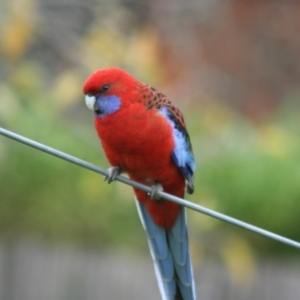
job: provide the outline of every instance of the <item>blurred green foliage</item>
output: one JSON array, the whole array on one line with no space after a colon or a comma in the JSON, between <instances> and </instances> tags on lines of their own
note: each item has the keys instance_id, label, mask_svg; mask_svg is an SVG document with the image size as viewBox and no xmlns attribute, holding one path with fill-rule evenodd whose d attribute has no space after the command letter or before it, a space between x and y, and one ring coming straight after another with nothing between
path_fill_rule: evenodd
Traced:
<instances>
[{"instance_id":1,"label":"blurred green foliage","mask_svg":"<svg viewBox=\"0 0 300 300\"><path fill-rule=\"evenodd\" d=\"M300 147L299 130L300 120L297 108L293 104L287 109L282 107L272 118L260 124L253 124L232 111L226 111L222 113L226 116L218 128L207 124L205 114L209 114L209 110L205 111L200 125L203 131L199 141L196 141L196 152L200 160L196 180L199 194L192 199L202 199L203 204L229 215L285 236L296 240L300 240L300 230L297 224L300 208L300 190L299 186L300 176ZM240 232L260 255L264 252L275 255L292 249L288 247L277 245L271 241L246 232ZM217 224L218 228L225 227L224 224ZM221 113L215 112L216 117Z\"/></svg>"},{"instance_id":2,"label":"blurred green foliage","mask_svg":"<svg viewBox=\"0 0 300 300\"><path fill-rule=\"evenodd\" d=\"M93 128L92 115L85 107L81 90L83 82L88 74L98 68L117 65L126 68L138 78L155 86L163 85L164 73L159 64L159 37L148 27L136 28L124 33L118 24L123 20L134 19L125 8L106 10L100 24L92 19L76 36L76 47L67 47L66 57L52 54L58 52L44 47L43 51L56 58L51 65L43 58L32 54L44 38L42 28L37 28L43 15L29 0L24 2L15 0L10 4L0 4L2 18L1 45L0 125L55 148L104 167L109 167ZM272 117L258 124L253 123L233 110L211 99L201 104L194 99L181 104L175 99L185 114L198 166L196 176L196 193L190 197L192 201L242 220L300 241L300 228L298 224L300 212L300 116L292 96ZM0 136L0 235L16 236L30 235L53 241L70 241L102 248L113 247L146 247L145 237L136 212L131 189L119 183L107 186L100 176ZM193 212L189 213L192 249L200 260L200 254L221 256L231 269L238 269L231 258L240 256L249 271L254 254L284 255L293 253L291 248L233 227Z\"/></svg>"}]
</instances>

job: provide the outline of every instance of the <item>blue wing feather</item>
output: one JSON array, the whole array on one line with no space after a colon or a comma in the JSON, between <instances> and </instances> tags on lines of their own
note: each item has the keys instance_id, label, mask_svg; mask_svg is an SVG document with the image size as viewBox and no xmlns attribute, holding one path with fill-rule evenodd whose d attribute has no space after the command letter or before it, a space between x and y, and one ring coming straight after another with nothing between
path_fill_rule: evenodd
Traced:
<instances>
[{"instance_id":1,"label":"blue wing feather","mask_svg":"<svg viewBox=\"0 0 300 300\"><path fill-rule=\"evenodd\" d=\"M185 127L170 108L169 106L163 106L159 111L168 121L173 128L173 136L175 144L174 150L171 155L172 159L178 168L180 169L188 184L188 190L187 188L188 193L192 193L194 189L193 182L193 175L196 168L194 157L188 133Z\"/></svg>"}]
</instances>

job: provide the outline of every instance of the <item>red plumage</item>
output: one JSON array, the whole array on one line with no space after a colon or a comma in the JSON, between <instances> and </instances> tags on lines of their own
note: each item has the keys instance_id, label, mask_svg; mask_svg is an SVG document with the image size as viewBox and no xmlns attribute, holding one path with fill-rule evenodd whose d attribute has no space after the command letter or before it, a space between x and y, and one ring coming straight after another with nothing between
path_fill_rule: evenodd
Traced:
<instances>
[{"instance_id":1,"label":"red plumage","mask_svg":"<svg viewBox=\"0 0 300 300\"><path fill-rule=\"evenodd\" d=\"M102 87L106 85L110 88L105 92L106 96L117 96L121 101L119 109L104 117L95 117L95 124L96 129L106 155L111 165L120 167L127 172L130 178L144 184L151 185L157 182L162 185L164 191L179 197L184 197L185 179L180 170L175 164L171 157L174 147L173 129L170 123L158 110L163 105L169 105L179 121L184 127L184 121L181 113L165 96L147 85L141 83L121 69L112 68L96 71L85 81L84 88L84 94L97 95ZM172 202L163 200L159 201L153 200L143 191L134 188L137 199L145 204L155 223L163 228L171 228L180 210L180 206Z\"/></svg>"}]
</instances>

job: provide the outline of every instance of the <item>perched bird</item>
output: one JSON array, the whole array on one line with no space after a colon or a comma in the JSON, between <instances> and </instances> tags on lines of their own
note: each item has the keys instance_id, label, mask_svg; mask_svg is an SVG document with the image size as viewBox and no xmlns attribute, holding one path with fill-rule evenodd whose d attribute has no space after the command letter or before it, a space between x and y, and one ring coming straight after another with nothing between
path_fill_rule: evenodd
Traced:
<instances>
[{"instance_id":1,"label":"perched bird","mask_svg":"<svg viewBox=\"0 0 300 300\"><path fill-rule=\"evenodd\" d=\"M194 193L193 176L195 169L195 162L189 137L182 114L176 106L163 94L148 85L141 83L122 69L114 68L108 68L99 70L90 75L85 82L83 89L86 105L94 112L95 120L95 127L110 165L105 179L110 183L122 172L126 172L131 179L152 187L152 192L148 194L138 189L134 188L135 199L140 217L146 232L162 299L169 300L181 299L185 300L196 299L192 267L189 250L185 208L175 203L159 198L158 191L163 191L179 197L184 197L185 186L188 193Z\"/></svg>"}]
</instances>

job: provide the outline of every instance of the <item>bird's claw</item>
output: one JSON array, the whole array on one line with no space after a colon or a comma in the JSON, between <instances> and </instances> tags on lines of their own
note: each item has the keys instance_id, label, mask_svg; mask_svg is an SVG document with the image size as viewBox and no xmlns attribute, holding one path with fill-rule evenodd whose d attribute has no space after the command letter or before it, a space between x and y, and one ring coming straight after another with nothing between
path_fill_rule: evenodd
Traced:
<instances>
[{"instance_id":1,"label":"bird's claw","mask_svg":"<svg viewBox=\"0 0 300 300\"><path fill-rule=\"evenodd\" d=\"M161 184L157 183L155 183L155 184L151 186L151 192L148 193L148 195L149 195L151 199L156 200L160 200L160 196L158 194L159 192L163 192L163 188Z\"/></svg>"},{"instance_id":2,"label":"bird's claw","mask_svg":"<svg viewBox=\"0 0 300 300\"><path fill-rule=\"evenodd\" d=\"M116 177L122 173L122 169L120 167L116 166L112 167L111 167L107 169L107 173L104 177L104 181L108 181L106 182L110 183L116 179Z\"/></svg>"}]
</instances>

